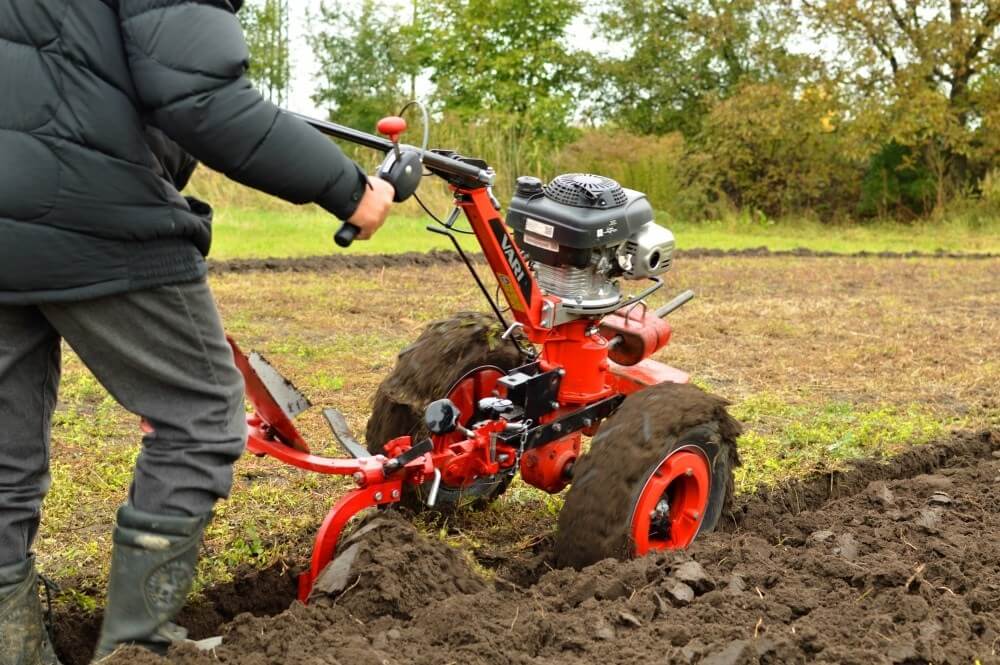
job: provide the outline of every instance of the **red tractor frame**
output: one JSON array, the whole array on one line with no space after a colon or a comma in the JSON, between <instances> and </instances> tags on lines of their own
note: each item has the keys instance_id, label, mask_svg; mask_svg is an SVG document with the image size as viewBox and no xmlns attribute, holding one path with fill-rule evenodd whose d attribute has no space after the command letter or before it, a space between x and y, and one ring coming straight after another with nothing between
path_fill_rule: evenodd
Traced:
<instances>
[{"instance_id":1,"label":"red tractor frame","mask_svg":"<svg viewBox=\"0 0 1000 665\"><path fill-rule=\"evenodd\" d=\"M457 211L464 213L515 319L508 325L498 308L494 310L507 327L506 335L516 334L532 345L527 364L506 374L489 366L467 376L447 395L464 417L476 408L477 401L490 395L519 407L519 423L499 417L485 419L469 429L460 425L419 442L406 435L388 442L385 455L372 455L351 437L337 411L326 412L338 439L354 457L331 458L314 455L291 419L296 410L280 397L257 365L231 340L237 364L244 376L250 404L248 450L257 456L267 455L306 471L351 476L357 487L334 503L317 534L310 567L299 578L299 599L305 602L317 577L332 558L347 521L364 509L398 503L406 485L437 487L443 475L452 487L518 467L524 481L548 492L560 492L571 479L583 435L592 435L600 422L614 412L627 395L662 382L687 383L688 374L649 358L670 341L671 327L662 317L692 297L689 291L654 313L638 297L610 316L556 322L559 298L542 293L523 255L501 217L490 187L494 176L484 163L447 152L422 152L423 166L451 183ZM670 543L650 543L648 528L636 523L636 554L659 546L685 547L698 532L698 517L673 532ZM342 126L311 120L322 132L388 152L399 151L399 145ZM676 474L704 476L706 466L696 460L664 475L658 472L656 483L666 483ZM705 504L707 483L695 483L687 501L698 510ZM647 515L664 489L653 487L649 491Z\"/></svg>"}]
</instances>

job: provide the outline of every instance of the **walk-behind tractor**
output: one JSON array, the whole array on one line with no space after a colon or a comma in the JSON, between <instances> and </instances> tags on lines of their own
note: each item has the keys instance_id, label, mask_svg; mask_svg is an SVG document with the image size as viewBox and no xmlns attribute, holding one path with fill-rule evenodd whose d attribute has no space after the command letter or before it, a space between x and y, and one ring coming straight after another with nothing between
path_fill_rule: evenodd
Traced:
<instances>
[{"instance_id":1,"label":"walk-behind tractor","mask_svg":"<svg viewBox=\"0 0 1000 665\"><path fill-rule=\"evenodd\" d=\"M687 374L649 358L669 342L672 330L665 317L694 297L688 290L654 311L645 300L664 285L661 276L672 267L673 233L654 222L652 207L644 195L597 175L567 174L545 183L534 177L520 177L504 222L491 188L495 174L484 161L437 149L418 148L397 143L406 121L394 116L378 123L384 138L322 121L308 120L321 132L387 153L377 174L395 185L397 202L412 196L424 175L443 177L454 193L454 212L429 230L449 236L490 305L492 316L465 313L430 325L399 357L394 370L378 389L363 446L352 436L341 413L331 408L323 412L349 458L335 459L314 455L292 421L310 403L259 355L233 347L252 405L248 450L314 472L351 476L357 487L335 502L317 534L310 569L300 576L299 598L306 602L318 575L332 559L345 524L361 510L400 503L414 510L451 510L464 503L485 504L502 494L519 471L523 481L552 494L571 484L559 520L555 549L562 563L579 567L606 558L688 546L699 532L713 530L731 497L739 426L724 410L725 402L689 384ZM458 232L474 233L508 307L501 309L455 237ZM339 245L349 245L358 229L346 223L335 236ZM637 294L627 296L623 286L632 280L640 284ZM472 231L455 227L463 212ZM587 453L581 451L583 436L594 437Z\"/></svg>"}]
</instances>

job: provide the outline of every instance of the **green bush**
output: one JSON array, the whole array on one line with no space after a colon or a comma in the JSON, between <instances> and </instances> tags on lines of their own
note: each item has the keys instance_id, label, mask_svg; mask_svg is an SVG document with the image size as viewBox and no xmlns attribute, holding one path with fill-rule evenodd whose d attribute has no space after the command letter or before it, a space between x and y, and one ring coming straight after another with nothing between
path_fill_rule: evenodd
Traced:
<instances>
[{"instance_id":1,"label":"green bush","mask_svg":"<svg viewBox=\"0 0 1000 665\"><path fill-rule=\"evenodd\" d=\"M691 187L702 197L701 212L714 216L732 209L758 211L770 217L806 214L828 219L837 217L857 199L861 167L852 157L852 134L840 118L845 115L838 101L819 87L798 93L776 84L754 84L744 86L730 98L719 102L710 111L684 164Z\"/></svg>"},{"instance_id":2,"label":"green bush","mask_svg":"<svg viewBox=\"0 0 1000 665\"><path fill-rule=\"evenodd\" d=\"M861 185L861 196L858 206L858 214L864 217L900 217L909 219L926 214L935 207L937 186L934 176L921 161L915 159L911 147L901 145L893 141L885 145L880 152L873 156Z\"/></svg>"}]
</instances>

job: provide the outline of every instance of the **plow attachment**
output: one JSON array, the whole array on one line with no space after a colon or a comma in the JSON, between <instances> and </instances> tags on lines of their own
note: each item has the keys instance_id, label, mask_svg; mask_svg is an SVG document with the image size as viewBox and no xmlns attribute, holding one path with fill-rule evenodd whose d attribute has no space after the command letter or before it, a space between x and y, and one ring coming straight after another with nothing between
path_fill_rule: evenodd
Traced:
<instances>
[{"instance_id":1,"label":"plow attachment","mask_svg":"<svg viewBox=\"0 0 1000 665\"><path fill-rule=\"evenodd\" d=\"M331 458L312 454L308 445L294 424L293 419L311 406L308 400L258 353L244 354L235 341L229 338L236 364L245 379L247 397L253 408L247 419L248 429L247 451L259 456L270 456L300 469L327 474L350 476L358 487L340 498L330 509L316 537L309 569L300 575L298 597L303 603L308 599L316 579L333 557L343 529L356 514L365 509L399 502L404 481L422 483L425 477L434 477L434 470L429 453L432 448L429 441L412 447L408 436L393 442L397 456L370 455L354 437L341 413L334 409L325 409L324 414L338 442L352 458Z\"/></svg>"}]
</instances>

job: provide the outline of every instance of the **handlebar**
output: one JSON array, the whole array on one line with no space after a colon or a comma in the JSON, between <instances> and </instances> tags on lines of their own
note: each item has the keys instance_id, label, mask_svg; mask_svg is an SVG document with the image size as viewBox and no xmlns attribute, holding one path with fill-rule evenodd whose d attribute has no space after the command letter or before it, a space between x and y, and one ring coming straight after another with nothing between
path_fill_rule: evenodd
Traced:
<instances>
[{"instance_id":1,"label":"handlebar","mask_svg":"<svg viewBox=\"0 0 1000 665\"><path fill-rule=\"evenodd\" d=\"M323 134L386 153L396 150L392 141L372 134L334 123L313 118L292 112L286 112L304 121ZM424 151L422 157L423 163L431 170L437 173L455 176L471 180L490 187L495 179L494 173L465 162L429 151ZM406 149L419 150L411 146L401 146Z\"/></svg>"},{"instance_id":2,"label":"handlebar","mask_svg":"<svg viewBox=\"0 0 1000 665\"><path fill-rule=\"evenodd\" d=\"M380 125L380 132L383 128L391 136L391 140L331 122L317 119L289 111L283 112L302 120L323 134L386 153L395 153L396 160L405 171L405 175L399 174L405 183L393 181L389 172L380 171L379 175L393 184L397 190L395 201L399 202L410 196L419 183L423 166L427 167L430 171L447 179L451 176L490 187L496 178L492 171L445 155L408 146L400 146L396 141L400 132L405 129L405 122L400 118L385 118ZM360 227L345 221L334 236L335 243L342 248L349 247L360 232Z\"/></svg>"}]
</instances>

